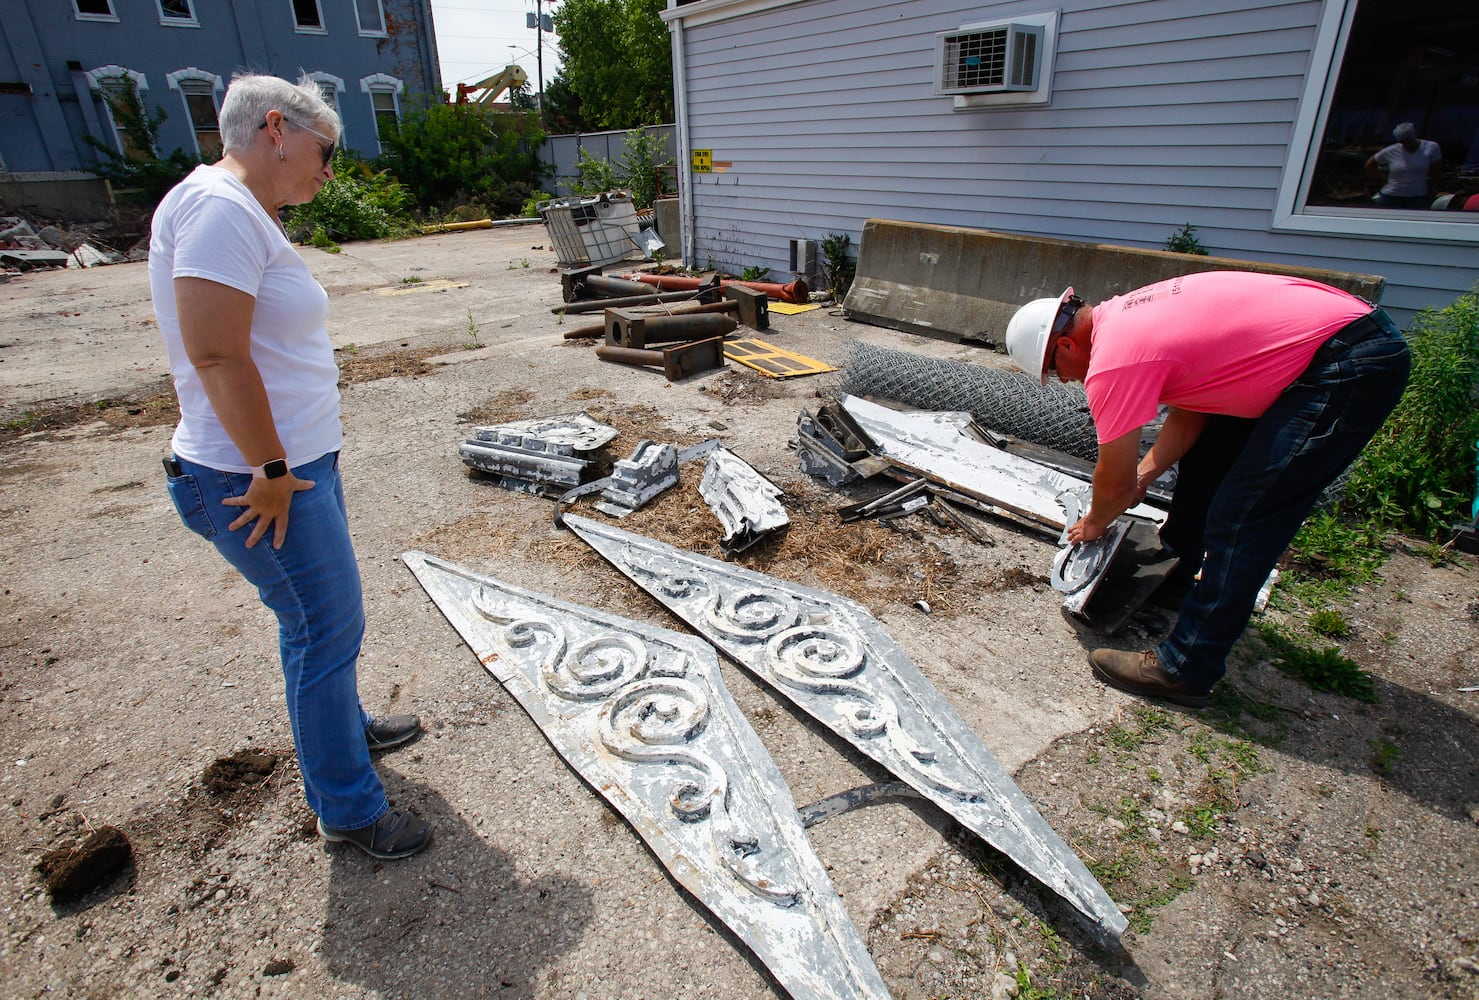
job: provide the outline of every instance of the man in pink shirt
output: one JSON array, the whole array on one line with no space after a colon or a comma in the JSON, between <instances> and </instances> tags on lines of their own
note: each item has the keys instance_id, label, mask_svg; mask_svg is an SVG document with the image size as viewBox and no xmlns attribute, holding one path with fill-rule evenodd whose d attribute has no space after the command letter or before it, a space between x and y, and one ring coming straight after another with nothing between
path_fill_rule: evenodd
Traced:
<instances>
[{"instance_id":1,"label":"man in pink shirt","mask_svg":"<svg viewBox=\"0 0 1479 1000\"><path fill-rule=\"evenodd\" d=\"M1171 278L1089 307L1069 289L1056 299L1039 299L1019 309L1007 327L1006 344L1013 361L1030 374L1084 382L1099 444L1090 511L1067 531L1070 542L1098 539L1113 520L1142 498L1149 484L1178 461L1178 481L1161 541L1181 559L1170 586L1187 588L1173 629L1155 649L1136 653L1096 648L1089 657L1097 678L1123 690L1194 707L1206 706L1212 686L1225 674L1227 653L1248 624L1258 591L1323 491L1355 459L1400 399L1411 364L1406 343L1385 312L1348 293L1305 279L1256 273L1213 271ZM1146 456L1139 455L1140 432L1162 405L1170 408L1163 428Z\"/></svg>"}]
</instances>

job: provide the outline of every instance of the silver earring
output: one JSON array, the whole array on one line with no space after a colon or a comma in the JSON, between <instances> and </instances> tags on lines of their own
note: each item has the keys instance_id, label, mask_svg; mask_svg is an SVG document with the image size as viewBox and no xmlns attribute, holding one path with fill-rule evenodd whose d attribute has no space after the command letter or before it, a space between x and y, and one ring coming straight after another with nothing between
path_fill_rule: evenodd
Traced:
<instances>
[{"instance_id":1,"label":"silver earring","mask_svg":"<svg viewBox=\"0 0 1479 1000\"><path fill-rule=\"evenodd\" d=\"M286 158L284 149L280 144L277 150L280 161L285 161Z\"/></svg>"}]
</instances>

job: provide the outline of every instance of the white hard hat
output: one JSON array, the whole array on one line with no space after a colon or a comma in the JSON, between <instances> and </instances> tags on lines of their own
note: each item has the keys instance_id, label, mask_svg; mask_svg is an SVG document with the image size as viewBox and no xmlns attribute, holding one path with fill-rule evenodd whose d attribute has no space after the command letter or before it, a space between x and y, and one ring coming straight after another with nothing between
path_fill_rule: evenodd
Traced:
<instances>
[{"instance_id":1,"label":"white hard hat","mask_svg":"<svg viewBox=\"0 0 1479 1000\"><path fill-rule=\"evenodd\" d=\"M1019 308L1008 323L1005 336L1006 347L1012 362L1030 376L1036 373L1040 378L1040 383L1045 386L1047 381L1046 365L1051 343L1051 331L1062 307L1075 293L1071 285L1059 297L1037 299Z\"/></svg>"}]
</instances>

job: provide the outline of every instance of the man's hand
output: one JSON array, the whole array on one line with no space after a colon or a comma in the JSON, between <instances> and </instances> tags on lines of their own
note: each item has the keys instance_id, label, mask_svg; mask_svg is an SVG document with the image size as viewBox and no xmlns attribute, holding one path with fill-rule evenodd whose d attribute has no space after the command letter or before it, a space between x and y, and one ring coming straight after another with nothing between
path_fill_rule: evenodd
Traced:
<instances>
[{"instance_id":1,"label":"man's hand","mask_svg":"<svg viewBox=\"0 0 1479 1000\"><path fill-rule=\"evenodd\" d=\"M1070 543L1075 543L1096 540L1105 534L1106 526L1095 524L1085 516L1067 529L1067 538Z\"/></svg>"},{"instance_id":2,"label":"man's hand","mask_svg":"<svg viewBox=\"0 0 1479 1000\"><path fill-rule=\"evenodd\" d=\"M294 493L310 489L314 486L314 481L298 479L289 471L287 475L274 479L254 478L245 495L223 499L223 505L247 508L227 527L234 532L256 519L255 524L245 544L247 548L253 548L271 526L273 530L273 549L281 549L286 537L291 500Z\"/></svg>"}]
</instances>

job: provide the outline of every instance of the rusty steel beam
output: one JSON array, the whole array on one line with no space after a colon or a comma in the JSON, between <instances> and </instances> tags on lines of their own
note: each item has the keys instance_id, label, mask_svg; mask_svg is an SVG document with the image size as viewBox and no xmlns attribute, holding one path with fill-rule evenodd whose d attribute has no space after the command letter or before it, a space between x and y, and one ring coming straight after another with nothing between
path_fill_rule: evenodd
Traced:
<instances>
[{"instance_id":1,"label":"rusty steel beam","mask_svg":"<svg viewBox=\"0 0 1479 1000\"><path fill-rule=\"evenodd\" d=\"M645 349L649 343L698 340L725 336L736 329L737 323L727 315L701 314L658 315L638 313L610 307L604 314L604 337L607 345L628 348Z\"/></svg>"},{"instance_id":2,"label":"rusty steel beam","mask_svg":"<svg viewBox=\"0 0 1479 1000\"><path fill-rule=\"evenodd\" d=\"M719 282L721 290L736 285L760 291L777 300L797 304L806 304L809 300L809 289L804 280L799 279L784 285L778 283L746 281L735 279L724 279ZM638 272L623 276L630 280L636 280L664 290L690 290L701 287L702 282L713 281L712 277L702 279L678 275L660 275Z\"/></svg>"},{"instance_id":3,"label":"rusty steel beam","mask_svg":"<svg viewBox=\"0 0 1479 1000\"><path fill-rule=\"evenodd\" d=\"M596 355L603 360L637 366L661 366L668 381L676 381L694 374L724 366L723 337L717 337L657 350L644 350L607 345L597 346Z\"/></svg>"}]
</instances>

